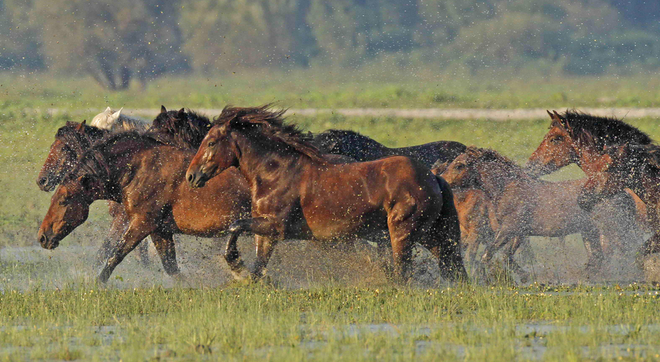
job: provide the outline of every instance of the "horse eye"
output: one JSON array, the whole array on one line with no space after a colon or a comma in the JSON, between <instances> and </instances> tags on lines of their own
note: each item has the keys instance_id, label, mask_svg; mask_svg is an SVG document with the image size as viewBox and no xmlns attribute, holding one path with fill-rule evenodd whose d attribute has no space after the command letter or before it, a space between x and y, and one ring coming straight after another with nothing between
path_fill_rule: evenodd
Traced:
<instances>
[{"instance_id":1,"label":"horse eye","mask_svg":"<svg viewBox=\"0 0 660 362\"><path fill-rule=\"evenodd\" d=\"M560 136L556 137L555 137L552 139L551 140L552 143L557 143L561 142L563 138Z\"/></svg>"},{"instance_id":2,"label":"horse eye","mask_svg":"<svg viewBox=\"0 0 660 362\"><path fill-rule=\"evenodd\" d=\"M211 141L209 142L208 143L208 147L212 147L215 146L216 142L215 141Z\"/></svg>"}]
</instances>

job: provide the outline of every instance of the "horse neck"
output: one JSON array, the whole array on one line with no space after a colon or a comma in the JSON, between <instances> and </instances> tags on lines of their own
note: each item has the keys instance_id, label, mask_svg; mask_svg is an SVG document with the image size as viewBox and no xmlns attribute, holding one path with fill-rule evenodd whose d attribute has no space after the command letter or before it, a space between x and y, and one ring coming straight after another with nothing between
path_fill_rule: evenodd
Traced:
<instances>
[{"instance_id":1,"label":"horse neck","mask_svg":"<svg viewBox=\"0 0 660 362\"><path fill-rule=\"evenodd\" d=\"M493 200L499 200L508 185L514 182L526 181L530 183L536 181L513 165L508 165L501 162L488 162L477 166L477 171L480 176L483 191Z\"/></svg>"},{"instance_id":2,"label":"horse neck","mask_svg":"<svg viewBox=\"0 0 660 362\"><path fill-rule=\"evenodd\" d=\"M149 148L150 144L137 143L134 139L133 142L118 142L103 150L96 148L93 149L99 162L100 166L105 168L105 176L104 185L105 199L121 202L122 196L122 191L132 180L132 173L130 165L136 165L141 162L135 159L140 156L138 151Z\"/></svg>"},{"instance_id":3,"label":"horse neck","mask_svg":"<svg viewBox=\"0 0 660 362\"><path fill-rule=\"evenodd\" d=\"M314 162L303 155L293 150L288 150L275 149L241 134L236 141L237 157L240 171L251 186L257 185L257 179L276 181L286 177L290 179L296 176L301 168L307 163ZM289 188L292 183L286 183L282 185Z\"/></svg>"}]
</instances>

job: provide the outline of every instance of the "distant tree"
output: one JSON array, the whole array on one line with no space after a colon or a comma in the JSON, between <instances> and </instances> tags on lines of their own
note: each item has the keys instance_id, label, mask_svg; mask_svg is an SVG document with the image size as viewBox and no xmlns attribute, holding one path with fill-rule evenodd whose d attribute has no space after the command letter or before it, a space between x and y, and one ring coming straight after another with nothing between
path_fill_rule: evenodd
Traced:
<instances>
[{"instance_id":1,"label":"distant tree","mask_svg":"<svg viewBox=\"0 0 660 362\"><path fill-rule=\"evenodd\" d=\"M109 89L118 90L128 88L131 79L136 78L143 84L166 73L185 70L189 67L185 55L181 52L182 38L178 23L180 5L179 1L137 0L103 0L91 2L87 0L51 0L35 2L34 20L42 25L42 40L49 66L60 71L87 73L99 83Z\"/></svg>"},{"instance_id":2,"label":"distant tree","mask_svg":"<svg viewBox=\"0 0 660 362\"><path fill-rule=\"evenodd\" d=\"M228 70L237 67L263 67L267 66L296 65L306 66L314 52L315 44L305 17L310 0L189 0L185 3L181 22L186 41L185 49L193 56L195 68L209 73L220 69Z\"/></svg>"},{"instance_id":3,"label":"distant tree","mask_svg":"<svg viewBox=\"0 0 660 362\"><path fill-rule=\"evenodd\" d=\"M40 46L39 30L30 24L29 19L29 14L32 8L32 1L18 0L0 0L0 70L15 69L21 69L32 70L43 69L44 65L44 61Z\"/></svg>"}]
</instances>

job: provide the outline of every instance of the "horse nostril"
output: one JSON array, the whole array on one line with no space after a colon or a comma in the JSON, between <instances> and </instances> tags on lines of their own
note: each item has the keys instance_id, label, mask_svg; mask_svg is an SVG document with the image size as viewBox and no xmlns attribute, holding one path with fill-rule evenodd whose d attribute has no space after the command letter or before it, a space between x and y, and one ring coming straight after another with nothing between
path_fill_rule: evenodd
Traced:
<instances>
[{"instance_id":1,"label":"horse nostril","mask_svg":"<svg viewBox=\"0 0 660 362\"><path fill-rule=\"evenodd\" d=\"M47 243L48 239L46 235L44 234L42 234L39 240L39 241L41 245L45 245Z\"/></svg>"},{"instance_id":2,"label":"horse nostril","mask_svg":"<svg viewBox=\"0 0 660 362\"><path fill-rule=\"evenodd\" d=\"M46 178L40 178L37 180L37 184L40 186L46 185L45 184L47 180L46 179Z\"/></svg>"},{"instance_id":3,"label":"horse nostril","mask_svg":"<svg viewBox=\"0 0 660 362\"><path fill-rule=\"evenodd\" d=\"M192 184L192 183L194 179L194 178L193 174L189 174L187 178L187 181Z\"/></svg>"}]
</instances>

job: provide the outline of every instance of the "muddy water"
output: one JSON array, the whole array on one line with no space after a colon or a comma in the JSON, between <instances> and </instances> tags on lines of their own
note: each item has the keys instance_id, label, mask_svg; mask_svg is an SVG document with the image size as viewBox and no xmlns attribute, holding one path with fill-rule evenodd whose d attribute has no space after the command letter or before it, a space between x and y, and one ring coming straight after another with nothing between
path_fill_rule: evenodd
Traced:
<instances>
[{"instance_id":1,"label":"muddy water","mask_svg":"<svg viewBox=\"0 0 660 362\"><path fill-rule=\"evenodd\" d=\"M288 241L278 245L269 265L268 274L272 281L285 288L303 288L331 283L341 285L370 286L388 283L374 248L366 244L359 244L354 248L350 247L334 249L324 247L316 243L304 241ZM555 284L592 283L625 283L653 278L658 262L649 261L646 275L635 267L633 255L617 255L609 257L600 273L592 276L584 272L586 256L580 236L570 236L563 241L553 238L531 238L529 247L518 252L516 259L531 275L531 282ZM19 247L7 247L0 249L0 259L2 266L0 273L0 289L5 290L15 289L24 290L32 287L55 288L81 281L93 281L100 269L95 263L97 248L93 246L80 246L74 237L70 242L67 238L58 249L50 251L37 246ZM125 260L115 271L110 280L109 285L120 288L149 287L156 285L171 287L181 282L191 287L210 287L224 285L232 280L225 262L220 256L224 239L205 239L183 236L177 236L177 258L183 274L182 281L175 281L164 273L154 248L150 245L150 264L143 265L130 255ZM420 247L415 249L414 266L414 285L425 288L442 286L436 261L428 251ZM253 262L253 237L244 237L239 242L239 248L248 265Z\"/></svg>"}]
</instances>

